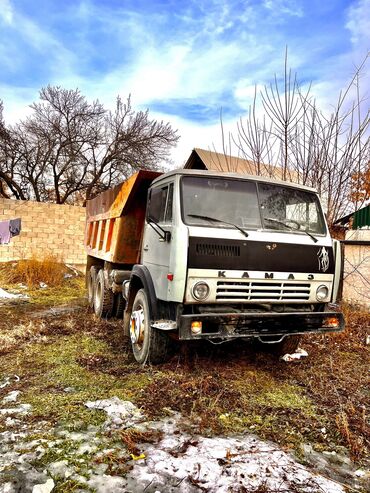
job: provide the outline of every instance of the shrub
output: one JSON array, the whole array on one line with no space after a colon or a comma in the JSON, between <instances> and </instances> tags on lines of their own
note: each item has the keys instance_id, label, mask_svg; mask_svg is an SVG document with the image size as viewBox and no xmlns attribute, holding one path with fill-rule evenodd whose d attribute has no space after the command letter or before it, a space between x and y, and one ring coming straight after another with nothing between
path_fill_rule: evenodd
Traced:
<instances>
[{"instance_id":1,"label":"shrub","mask_svg":"<svg viewBox=\"0 0 370 493\"><path fill-rule=\"evenodd\" d=\"M23 259L16 262L11 262L5 263L0 266L0 281L4 284L24 283L31 287L36 287L42 282L50 286L57 286L62 284L66 270L65 266L58 257L52 254L46 254L42 259L34 255L29 259Z\"/></svg>"}]
</instances>

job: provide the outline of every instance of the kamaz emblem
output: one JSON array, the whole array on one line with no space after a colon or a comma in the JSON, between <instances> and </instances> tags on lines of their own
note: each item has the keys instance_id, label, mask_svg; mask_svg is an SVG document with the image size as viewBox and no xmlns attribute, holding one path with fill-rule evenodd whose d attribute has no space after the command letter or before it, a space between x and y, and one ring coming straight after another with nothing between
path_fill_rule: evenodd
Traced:
<instances>
[{"instance_id":1,"label":"kamaz emblem","mask_svg":"<svg viewBox=\"0 0 370 493\"><path fill-rule=\"evenodd\" d=\"M270 244L266 245L266 249L271 250L269 251L275 250L277 246L276 243L272 243L274 244Z\"/></svg>"},{"instance_id":2,"label":"kamaz emblem","mask_svg":"<svg viewBox=\"0 0 370 493\"><path fill-rule=\"evenodd\" d=\"M328 250L324 247L323 247L318 251L317 255L318 255L319 268L322 272L326 272L328 270L329 266L329 257Z\"/></svg>"}]
</instances>

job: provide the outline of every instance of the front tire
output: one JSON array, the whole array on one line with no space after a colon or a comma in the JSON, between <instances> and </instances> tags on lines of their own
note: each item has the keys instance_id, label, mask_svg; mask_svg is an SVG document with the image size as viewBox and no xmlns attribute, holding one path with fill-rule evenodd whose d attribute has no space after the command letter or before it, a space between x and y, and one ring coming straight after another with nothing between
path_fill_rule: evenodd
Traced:
<instances>
[{"instance_id":1,"label":"front tire","mask_svg":"<svg viewBox=\"0 0 370 493\"><path fill-rule=\"evenodd\" d=\"M136 294L131 313L129 325L129 330L134 358L140 364L150 363L157 364L165 362L170 357L170 348L171 342L167 334L151 327L151 315L149 303L147 295L144 289L140 289Z\"/></svg>"}]
</instances>

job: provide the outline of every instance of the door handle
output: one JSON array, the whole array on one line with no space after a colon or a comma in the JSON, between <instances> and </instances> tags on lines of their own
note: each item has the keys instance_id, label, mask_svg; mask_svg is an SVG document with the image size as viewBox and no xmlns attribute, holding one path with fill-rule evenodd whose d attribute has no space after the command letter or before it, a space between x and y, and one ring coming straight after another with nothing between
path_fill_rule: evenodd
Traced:
<instances>
[{"instance_id":1,"label":"door handle","mask_svg":"<svg viewBox=\"0 0 370 493\"><path fill-rule=\"evenodd\" d=\"M144 251L148 251L149 249L148 245L145 245L143 249Z\"/></svg>"}]
</instances>

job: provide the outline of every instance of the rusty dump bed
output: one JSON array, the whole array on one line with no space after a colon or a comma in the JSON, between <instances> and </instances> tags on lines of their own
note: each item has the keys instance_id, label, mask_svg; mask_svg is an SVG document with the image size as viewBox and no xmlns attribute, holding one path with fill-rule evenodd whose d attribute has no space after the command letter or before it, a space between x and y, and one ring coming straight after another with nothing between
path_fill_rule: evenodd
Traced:
<instances>
[{"instance_id":1,"label":"rusty dump bed","mask_svg":"<svg viewBox=\"0 0 370 493\"><path fill-rule=\"evenodd\" d=\"M153 180L162 173L142 170L136 173L123 183L100 194L94 199L87 201L86 214L85 249L88 255L104 260L116 263L129 264L140 263L140 250L145 214L148 189Z\"/></svg>"}]
</instances>

